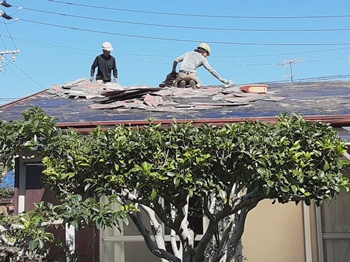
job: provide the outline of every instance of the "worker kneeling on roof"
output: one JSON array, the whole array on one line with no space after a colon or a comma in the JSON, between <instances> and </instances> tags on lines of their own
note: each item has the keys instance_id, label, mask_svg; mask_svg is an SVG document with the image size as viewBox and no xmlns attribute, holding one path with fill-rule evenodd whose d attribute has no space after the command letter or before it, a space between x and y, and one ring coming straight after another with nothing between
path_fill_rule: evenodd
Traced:
<instances>
[{"instance_id":1,"label":"worker kneeling on roof","mask_svg":"<svg viewBox=\"0 0 350 262\"><path fill-rule=\"evenodd\" d=\"M194 51L189 51L175 59L173 64L173 68L171 74L176 74L176 68L178 63L182 62L179 72L175 80L174 84L175 86L186 87L187 83L193 88L198 88L201 86L201 82L198 77L197 68L203 65L210 73L220 81L226 85L231 84L232 81L221 78L219 74L211 67L207 59L208 56L210 56L211 49L209 45L205 43L201 43Z\"/></svg>"}]
</instances>

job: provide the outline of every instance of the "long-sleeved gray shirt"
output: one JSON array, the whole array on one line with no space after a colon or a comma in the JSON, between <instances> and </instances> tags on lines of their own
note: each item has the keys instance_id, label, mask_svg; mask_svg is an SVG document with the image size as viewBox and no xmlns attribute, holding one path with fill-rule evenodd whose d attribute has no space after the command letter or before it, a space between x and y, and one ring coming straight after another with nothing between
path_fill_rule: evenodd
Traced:
<instances>
[{"instance_id":1,"label":"long-sleeved gray shirt","mask_svg":"<svg viewBox=\"0 0 350 262\"><path fill-rule=\"evenodd\" d=\"M97 56L94 61L91 67L91 70L90 77L93 77L95 72L95 68L98 67L96 78L96 80L102 80L106 82L111 82L111 73L113 70L113 75L116 80L118 77L118 71L116 65L116 59L112 56L107 57L103 54L102 54L98 56Z\"/></svg>"},{"instance_id":2,"label":"long-sleeved gray shirt","mask_svg":"<svg viewBox=\"0 0 350 262\"><path fill-rule=\"evenodd\" d=\"M207 59L200 53L193 51L189 51L175 59L176 62L182 62L180 67L180 71L197 72L197 68L198 68L203 65L205 69L207 69L212 75L218 79L220 79L221 78L219 74L211 67Z\"/></svg>"}]
</instances>

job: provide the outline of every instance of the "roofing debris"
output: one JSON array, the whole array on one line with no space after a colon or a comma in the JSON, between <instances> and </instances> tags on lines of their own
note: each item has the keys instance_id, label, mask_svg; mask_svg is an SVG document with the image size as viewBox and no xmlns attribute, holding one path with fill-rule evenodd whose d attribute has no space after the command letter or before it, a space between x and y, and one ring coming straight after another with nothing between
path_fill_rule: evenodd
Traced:
<instances>
[{"instance_id":1,"label":"roofing debris","mask_svg":"<svg viewBox=\"0 0 350 262\"><path fill-rule=\"evenodd\" d=\"M93 102L88 106L92 109L129 109L133 108L138 109L165 112L177 111L183 109L190 109L199 110L223 107L244 106L259 100L276 101L282 100L285 98L274 96L268 92L262 93L253 93L243 92L243 86L234 85L230 87L216 86L205 86L197 89L172 87L152 87L143 85L123 87L117 83L113 83L99 84L95 82L90 82L88 79L82 78L74 81L61 84L52 85L48 92L52 95L72 99L89 99Z\"/></svg>"}]
</instances>

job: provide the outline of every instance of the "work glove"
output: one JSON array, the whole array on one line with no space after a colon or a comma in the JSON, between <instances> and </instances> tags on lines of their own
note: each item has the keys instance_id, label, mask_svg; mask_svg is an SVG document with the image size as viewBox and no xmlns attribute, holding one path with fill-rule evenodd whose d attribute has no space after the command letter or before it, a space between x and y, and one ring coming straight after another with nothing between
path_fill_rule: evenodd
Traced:
<instances>
[{"instance_id":1,"label":"work glove","mask_svg":"<svg viewBox=\"0 0 350 262\"><path fill-rule=\"evenodd\" d=\"M91 77L90 80L90 82L94 82L94 77Z\"/></svg>"},{"instance_id":2,"label":"work glove","mask_svg":"<svg viewBox=\"0 0 350 262\"><path fill-rule=\"evenodd\" d=\"M233 84L233 81L222 78L220 80L223 84L228 85Z\"/></svg>"}]
</instances>

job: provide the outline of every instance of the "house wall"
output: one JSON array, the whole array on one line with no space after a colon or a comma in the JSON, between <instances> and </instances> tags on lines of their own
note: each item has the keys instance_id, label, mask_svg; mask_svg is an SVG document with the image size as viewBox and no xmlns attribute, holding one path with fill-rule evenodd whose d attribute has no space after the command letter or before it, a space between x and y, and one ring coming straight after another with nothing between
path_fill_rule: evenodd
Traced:
<instances>
[{"instance_id":1,"label":"house wall","mask_svg":"<svg viewBox=\"0 0 350 262\"><path fill-rule=\"evenodd\" d=\"M34 203L38 203L42 201L49 203L58 204L57 200L54 193L48 189L44 189L44 186L41 180L43 175L40 159L41 158L30 157L21 159L17 158L15 166L15 214L27 212L34 209ZM99 262L99 231L94 227L85 227L85 228L75 232L76 242L75 249L77 253L81 255L81 261L88 262ZM58 261L58 258L65 258L65 251L53 245L49 245L50 251L50 261ZM63 226L62 228L54 228L50 229L50 232L54 233L55 236L63 242L65 242L65 230Z\"/></svg>"},{"instance_id":2,"label":"house wall","mask_svg":"<svg viewBox=\"0 0 350 262\"><path fill-rule=\"evenodd\" d=\"M265 200L260 202L256 208L251 211L248 215L242 240L243 248L243 254L247 261L257 262L269 262L273 261L294 262L305 262L305 249L303 217L303 213L302 204L296 205L294 203L282 204L277 203L273 205L270 200Z\"/></svg>"},{"instance_id":3,"label":"house wall","mask_svg":"<svg viewBox=\"0 0 350 262\"><path fill-rule=\"evenodd\" d=\"M270 200L266 200L259 203L248 215L243 238L243 254L247 261L269 262L273 261L294 262L318 262L318 257L317 248L315 206L305 208L301 203L297 205L290 203L282 205L277 203L272 205ZM23 159L16 161L15 196L16 211L30 211L33 207L33 203L43 201L52 202L56 199L50 190L44 190L40 181L42 172L31 165L38 163L38 159L32 159ZM117 261L115 255L120 252L120 248L116 242L102 241L101 251L99 248L99 232L94 228L87 228L76 233L76 248L78 252L85 255L83 262L113 261ZM139 257L142 252L144 261L158 261L147 249L142 241L135 243L122 243L127 258L126 262L132 262L137 260L134 256ZM103 253L112 247L114 255L110 260L104 258L100 259L99 252ZM64 240L64 231L56 233ZM306 233L309 232L309 240ZM136 253L132 250L139 250ZM308 250L308 243L310 247Z\"/></svg>"}]
</instances>

